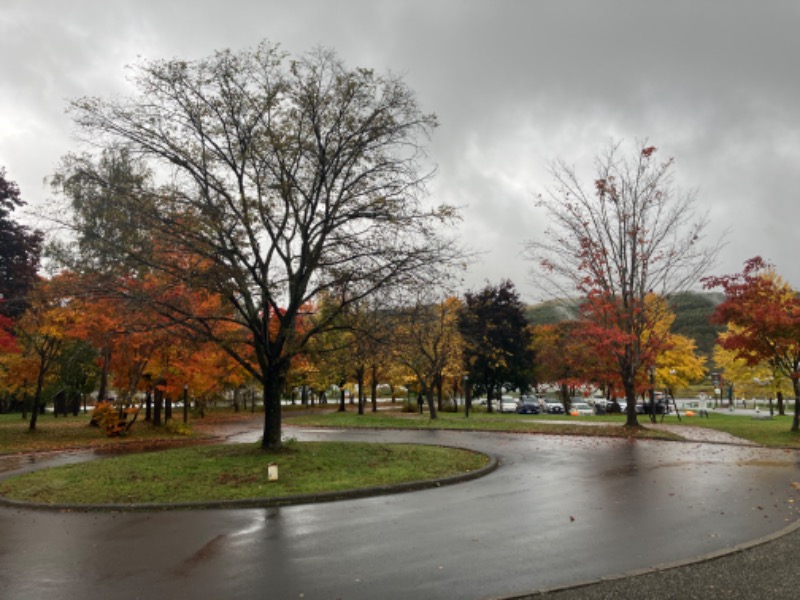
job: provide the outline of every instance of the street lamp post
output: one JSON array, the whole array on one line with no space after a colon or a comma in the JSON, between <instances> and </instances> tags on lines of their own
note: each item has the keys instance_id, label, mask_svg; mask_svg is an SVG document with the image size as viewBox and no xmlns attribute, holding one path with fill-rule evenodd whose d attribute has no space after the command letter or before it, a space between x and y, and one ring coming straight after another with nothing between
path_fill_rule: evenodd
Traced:
<instances>
[{"instance_id":1,"label":"street lamp post","mask_svg":"<svg viewBox=\"0 0 800 600\"><path fill-rule=\"evenodd\" d=\"M464 393L465 401L464 399L465 407L465 418L468 418L471 406L471 390L469 386L468 379L469 381L468 375L463 375L463 385Z\"/></svg>"},{"instance_id":2,"label":"street lamp post","mask_svg":"<svg viewBox=\"0 0 800 600\"><path fill-rule=\"evenodd\" d=\"M649 370L650 396L650 400L651 410L650 419L652 423L656 423L656 412L655 389L655 366L651 366Z\"/></svg>"},{"instance_id":3,"label":"street lamp post","mask_svg":"<svg viewBox=\"0 0 800 600\"><path fill-rule=\"evenodd\" d=\"M188 421L188 383L185 382L183 392L183 422L185 425Z\"/></svg>"},{"instance_id":4,"label":"street lamp post","mask_svg":"<svg viewBox=\"0 0 800 600\"><path fill-rule=\"evenodd\" d=\"M669 400L671 396L671 398L675 409L676 415L679 421L682 421L681 417L676 400L671 394L669 389L665 389L665 397L667 401L667 410L669 406ZM676 374L676 370L671 368L669 372L673 378Z\"/></svg>"}]
</instances>

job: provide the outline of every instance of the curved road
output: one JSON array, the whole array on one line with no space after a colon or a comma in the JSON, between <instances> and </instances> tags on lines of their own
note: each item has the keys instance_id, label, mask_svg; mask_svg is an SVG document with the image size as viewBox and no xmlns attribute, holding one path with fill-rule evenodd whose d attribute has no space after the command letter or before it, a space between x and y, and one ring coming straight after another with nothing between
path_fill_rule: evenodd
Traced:
<instances>
[{"instance_id":1,"label":"curved road","mask_svg":"<svg viewBox=\"0 0 800 600\"><path fill-rule=\"evenodd\" d=\"M140 513L66 513L0 508L0 596L6 600L41 598L88 600L95 598L287 599L496 598L614 575L718 551L779 530L797 519L800 498L792 483L800 480L800 463L796 452L700 443L637 442L611 439L437 431L342 431L293 429L290 434L300 440L362 440L445 444L471 448L499 456L501 467L486 477L462 484L406 494L282 508ZM254 433L240 436L238 441L258 439Z\"/></svg>"}]
</instances>

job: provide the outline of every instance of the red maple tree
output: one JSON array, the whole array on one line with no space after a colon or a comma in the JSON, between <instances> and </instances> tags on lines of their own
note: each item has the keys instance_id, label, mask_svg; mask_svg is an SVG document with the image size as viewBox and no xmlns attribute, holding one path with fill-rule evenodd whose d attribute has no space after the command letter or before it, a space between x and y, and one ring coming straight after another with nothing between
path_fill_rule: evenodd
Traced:
<instances>
[{"instance_id":1,"label":"red maple tree","mask_svg":"<svg viewBox=\"0 0 800 600\"><path fill-rule=\"evenodd\" d=\"M703 283L706 288L722 288L726 298L717 308L712 318L715 323L737 325L719 340L723 348L733 351L752 366L763 360L769 361L779 372L791 379L795 397L794 416L791 431L800 431L800 332L800 299L797 294L775 271L774 267L762 258L757 256L746 261L742 273L704 278Z\"/></svg>"}]
</instances>

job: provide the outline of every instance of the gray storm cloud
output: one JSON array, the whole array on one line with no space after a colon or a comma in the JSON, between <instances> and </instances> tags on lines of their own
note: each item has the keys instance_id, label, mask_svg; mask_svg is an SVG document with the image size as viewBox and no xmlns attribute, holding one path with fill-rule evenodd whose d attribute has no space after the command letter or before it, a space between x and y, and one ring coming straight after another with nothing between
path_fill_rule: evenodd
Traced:
<instances>
[{"instance_id":1,"label":"gray storm cloud","mask_svg":"<svg viewBox=\"0 0 800 600\"><path fill-rule=\"evenodd\" d=\"M249 48L266 38L297 54L319 45L335 48L347 63L403 74L427 109L438 114L441 124L428 149L439 170L431 189L434 199L462 206L464 216L459 232L482 256L465 277L470 288L509 277L531 301L538 290L520 253L524 242L544 230L543 216L534 206L534 197L550 185L546 164L559 157L575 165L592 181L592 159L612 138L631 143L644 138L677 161L678 184L698 191L698 209L711 215L713 235L730 232L717 272L739 271L744 260L757 253L775 262L780 272L795 285L800 285L800 269L794 256L794 199L800 184L800 107L795 62L800 53L800 8L795 2L677 2L562 0L558 2L495 0L292 2L110 0L106 1L7 0L0 15L3 84L0 88L0 160L34 209L47 202L49 191L43 183L64 153L80 150L64 109L68 99L83 95L107 96L127 92L125 65L145 58L200 57L221 48Z\"/></svg>"}]
</instances>

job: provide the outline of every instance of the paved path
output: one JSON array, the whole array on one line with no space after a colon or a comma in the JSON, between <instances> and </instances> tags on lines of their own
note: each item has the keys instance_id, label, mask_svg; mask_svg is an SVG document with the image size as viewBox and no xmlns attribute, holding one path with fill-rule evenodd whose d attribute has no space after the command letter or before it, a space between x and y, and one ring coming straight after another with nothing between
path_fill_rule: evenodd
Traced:
<instances>
[{"instance_id":1,"label":"paved path","mask_svg":"<svg viewBox=\"0 0 800 600\"><path fill-rule=\"evenodd\" d=\"M661 429L679 435L688 441L695 442L718 444L724 444L744 446L757 447L758 444L732 435L726 432L695 426L685 426L659 423L653 424L648 422L646 426L653 429Z\"/></svg>"},{"instance_id":2,"label":"paved path","mask_svg":"<svg viewBox=\"0 0 800 600\"><path fill-rule=\"evenodd\" d=\"M679 435L687 441L717 444L726 444L755 447L760 446L751 441L736 437L726 432L697 426L684 426L675 424L653 423L648 421L642 423L646 428L659 429ZM617 427L620 423L604 421L551 420L539 419L529 419L544 424L564 424L574 426L597 427Z\"/></svg>"}]
</instances>

